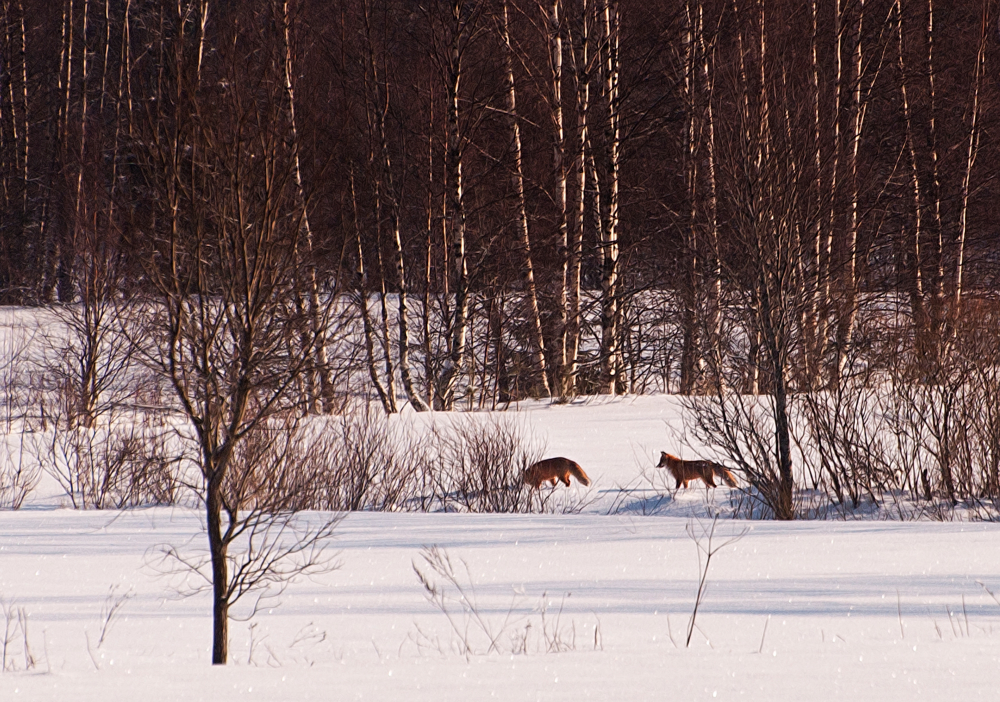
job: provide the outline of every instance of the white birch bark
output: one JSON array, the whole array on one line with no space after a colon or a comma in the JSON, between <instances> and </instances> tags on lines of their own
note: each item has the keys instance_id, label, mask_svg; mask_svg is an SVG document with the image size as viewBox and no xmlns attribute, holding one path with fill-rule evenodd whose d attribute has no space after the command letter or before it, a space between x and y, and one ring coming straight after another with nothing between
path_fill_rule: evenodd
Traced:
<instances>
[{"instance_id":1,"label":"white birch bark","mask_svg":"<svg viewBox=\"0 0 1000 702\"><path fill-rule=\"evenodd\" d=\"M527 213L523 170L522 147L516 99L516 88L513 69L513 48L510 41L508 21L508 8L505 0L503 4L503 23L501 28L502 40L506 50L504 56L508 98L507 105L514 156L514 186L518 201L518 215L517 224L524 253L525 271L525 282L527 290L534 344L533 355L546 396L551 396L551 391L545 357L545 343L534 273L528 217Z\"/></svg>"},{"instance_id":2,"label":"white birch bark","mask_svg":"<svg viewBox=\"0 0 1000 702\"><path fill-rule=\"evenodd\" d=\"M617 9L617 0L602 0L601 8L605 46L604 67L604 88L607 104L607 118L605 129L609 160L606 219L602 228L601 355L604 364L603 373L608 391L613 394L620 389L621 381L620 377L621 359L618 344L619 307L618 300L620 152L619 85L619 39Z\"/></svg>"}]
</instances>

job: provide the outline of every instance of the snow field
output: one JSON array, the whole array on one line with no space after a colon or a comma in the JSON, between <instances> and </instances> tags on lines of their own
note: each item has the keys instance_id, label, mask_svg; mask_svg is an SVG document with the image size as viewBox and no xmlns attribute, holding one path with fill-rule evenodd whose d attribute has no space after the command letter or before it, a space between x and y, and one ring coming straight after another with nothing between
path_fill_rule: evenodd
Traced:
<instances>
[{"instance_id":1,"label":"snow field","mask_svg":"<svg viewBox=\"0 0 1000 702\"><path fill-rule=\"evenodd\" d=\"M194 554L204 549L200 512L186 508L152 508L124 511L70 511L52 481L44 480L24 510L0 512L0 596L8 613L22 609L28 616L27 640L37 665L23 671L23 635L8 626L8 671L0 674L0 700L301 700L676 700L995 699L1000 645L1000 606L983 587L1000 593L999 524L957 522L816 521L788 523L718 520L717 539L748 533L714 554L690 649L683 645L700 574L697 548L687 532L711 525L708 514L727 508L726 489L664 492L643 479L662 449L690 458L702 455L682 442L679 404L671 397L643 397L557 406L525 404L516 415L553 456L562 454L579 462L595 482L590 489L556 487L559 495L583 505L581 513L533 515L358 513L347 516L337 531L339 570L295 582L247 622L248 603L237 605L230 627L231 664L210 666L211 616L208 593L178 599L171 582L152 567L160 543ZM491 652L473 618L451 600L452 622L428 601L413 564L438 585L447 585L422 559L423 548L436 545L449 556L500 650ZM421 425L449 417L406 414L395 420ZM121 607L109 621L105 610L116 601ZM476 653L462 654L463 635ZM554 641L563 652L546 652ZM642 516L654 504L656 516Z\"/></svg>"},{"instance_id":2,"label":"snow field","mask_svg":"<svg viewBox=\"0 0 1000 702\"><path fill-rule=\"evenodd\" d=\"M231 623L232 663L224 669L209 666L210 618L207 594L178 600L148 566L146 553L159 542L199 545L199 515L189 510L157 508L121 514L43 509L1 514L0 593L29 612L29 643L40 663L34 671L0 674L3 699L78 700L173 699L663 699L837 699L852 696L896 700L934 694L940 698L992 699L1000 645L1000 608L978 583L1000 587L1000 564L995 557L998 526L987 524L819 522L793 524L720 522L720 537L748 525L747 536L714 556L691 649L682 644L697 585L698 559L682 518L570 515L350 514L337 538L341 570L295 583L252 621ZM549 617L561 606L561 629L575 628L574 650L551 654L530 646L527 654L460 655L445 617L428 603L412 566L429 543L468 563L481 615L499 630L513 603L517 631L529 619L538 627L540 602L547 592ZM131 595L98 647L103 611L111 587ZM417 628L442 642L441 652L416 646Z\"/></svg>"}]
</instances>

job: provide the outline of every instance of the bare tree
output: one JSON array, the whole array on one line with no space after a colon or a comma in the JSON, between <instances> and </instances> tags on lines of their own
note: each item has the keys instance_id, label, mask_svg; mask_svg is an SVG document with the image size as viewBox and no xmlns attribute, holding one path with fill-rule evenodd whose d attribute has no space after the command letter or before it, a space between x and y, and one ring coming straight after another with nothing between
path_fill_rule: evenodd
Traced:
<instances>
[{"instance_id":1,"label":"bare tree","mask_svg":"<svg viewBox=\"0 0 1000 702\"><path fill-rule=\"evenodd\" d=\"M417 393L411 376L409 352L410 346L408 311L408 286L401 233L400 197L394 182L393 167L389 149L386 122L390 98L390 85L384 58L377 58L372 32L370 3L366 1L364 5L364 19L367 59L365 78L369 138L377 155L372 160L376 163L374 176L376 208L376 228L381 231L383 200L388 219L397 293L397 324L399 336L399 370L404 389L411 404L417 411L427 411L429 407L425 400Z\"/></svg>"},{"instance_id":2,"label":"bare tree","mask_svg":"<svg viewBox=\"0 0 1000 702\"><path fill-rule=\"evenodd\" d=\"M274 14L279 17L282 30L281 45L283 52L283 73L288 112L287 117L294 168L296 190L302 210L301 218L302 234L300 246L304 260L306 296L308 305L303 306L297 294L296 300L301 312L305 311L309 318L310 324L307 335L303 339L303 349L316 353L315 372L306 379L313 399L313 411L331 412L333 408L333 381L329 367L327 333L322 324L322 309L317 271L315 239L309 217L309 203L302 171L299 132L296 116L296 99L294 83L295 68L293 40L294 19L289 0L281 0L280 12L275 8ZM208 21L207 0L203 0L202 23Z\"/></svg>"},{"instance_id":3,"label":"bare tree","mask_svg":"<svg viewBox=\"0 0 1000 702\"><path fill-rule=\"evenodd\" d=\"M696 436L719 448L737 462L751 486L776 519L792 519L795 515L790 416L790 367L796 327L805 298L795 275L802 255L801 226L809 227L818 215L812 199L802 196L811 181L802 167L803 153L811 154L811 147L800 143L789 112L777 109L789 96L768 64L769 22L760 3L746 29L757 34L756 46L739 56L743 66L730 88L745 97L738 109L739 121L727 129L724 146L719 154L720 176L731 200L732 214L726 238L727 250L717 252L732 292L730 334L737 335L727 343L749 346L759 339L758 353L745 355L750 368L713 368L716 384L714 397L703 400L691 399L687 404L694 414ZM757 379L763 396L751 399L733 391L735 378L745 374Z\"/></svg>"},{"instance_id":4,"label":"bare tree","mask_svg":"<svg viewBox=\"0 0 1000 702\"><path fill-rule=\"evenodd\" d=\"M205 507L213 607L213 663L222 664L228 659L228 623L233 600L248 589L242 584L304 571L293 563L292 571L282 571L283 558L302 555L301 548L273 549L273 535L288 532L289 514L280 504L249 510L238 492L228 491L244 442L278 416L302 411L305 399L293 391L301 379L316 371L314 348L300 349L289 341L309 333L312 323L294 307L296 281L304 276L300 252L304 211L296 185L295 151L290 141L283 81L269 73L275 63L248 72L246 65L257 57L241 40L242 20L258 26L254 14L237 16L230 27L220 28L219 50L211 63L202 64L202 44L212 23L193 22L195 36L188 36L187 10L204 19L208 4L177 8L163 19L171 23L174 79L172 100L147 104L139 122L138 148L148 188L156 194L157 214L144 267L149 283L147 338L141 346L144 361L169 382L179 411L187 418L194 459L202 478L199 494ZM249 559L250 569L231 570L230 549L241 536L250 538L249 549L264 548L264 557ZM296 537L310 555L333 528L330 523ZM319 318L324 325L328 309Z\"/></svg>"},{"instance_id":5,"label":"bare tree","mask_svg":"<svg viewBox=\"0 0 1000 702\"><path fill-rule=\"evenodd\" d=\"M436 404L442 409L453 409L457 385L466 365L469 327L469 309L470 287L467 254L467 220L463 174L463 155L467 145L461 129L463 112L461 98L464 58L475 35L484 7L480 4L469 7L464 0L449 0L443 13L440 5L434 5L442 17L428 17L432 25L433 42L432 53L445 85L447 102L446 111L446 151L445 155L447 240L445 246L450 266L450 291L454 298L451 317L448 321L448 346L447 359L436 390Z\"/></svg>"},{"instance_id":6,"label":"bare tree","mask_svg":"<svg viewBox=\"0 0 1000 702\"><path fill-rule=\"evenodd\" d=\"M531 242L526 202L520 126L517 106L513 62L514 49L511 43L509 31L508 6L504 0L502 11L502 21L500 25L501 39L505 49L504 59L507 87L507 109L511 132L511 143L514 161L513 179L517 200L518 213L517 222L522 246L524 250L524 276L530 309L534 360L546 395L551 395L551 389L546 366L544 336L536 286L533 261L531 251Z\"/></svg>"}]
</instances>

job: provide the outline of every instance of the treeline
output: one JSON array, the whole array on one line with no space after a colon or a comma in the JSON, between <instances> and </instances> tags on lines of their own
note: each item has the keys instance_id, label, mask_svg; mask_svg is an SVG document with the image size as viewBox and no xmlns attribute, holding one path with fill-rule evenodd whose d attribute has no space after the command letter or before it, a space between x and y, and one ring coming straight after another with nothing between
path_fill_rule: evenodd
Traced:
<instances>
[{"instance_id":1,"label":"treeline","mask_svg":"<svg viewBox=\"0 0 1000 702\"><path fill-rule=\"evenodd\" d=\"M482 0L268 0L250 3L231 0L3 0L0 33L0 303L111 308L122 300L158 301L177 333L191 295L223 299L235 283L274 302L284 330L267 328L284 347L274 366L309 357L303 388L316 411L336 407L338 363L364 368L366 383L388 412L398 409L397 391L418 409L501 403L524 397L668 390L702 394L722 387L767 394L835 387L844 376L879 365L888 348L911 361L912 378L931 378L968 334L991 320L997 263L1000 28L997 1L873 0ZM888 329L904 342L880 342Z\"/></svg>"}]
</instances>

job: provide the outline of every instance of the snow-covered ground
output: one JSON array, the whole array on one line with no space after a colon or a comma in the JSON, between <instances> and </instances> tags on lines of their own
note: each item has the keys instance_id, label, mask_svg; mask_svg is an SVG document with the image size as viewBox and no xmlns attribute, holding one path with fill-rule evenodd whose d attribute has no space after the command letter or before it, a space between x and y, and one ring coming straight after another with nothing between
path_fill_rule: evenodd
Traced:
<instances>
[{"instance_id":1,"label":"snow-covered ground","mask_svg":"<svg viewBox=\"0 0 1000 702\"><path fill-rule=\"evenodd\" d=\"M513 515L363 513L349 515L338 528L339 570L295 582L251 620L231 622L231 665L212 668L209 595L180 598L153 566L159 545L201 549L200 513L184 508L153 508L120 512L72 511L46 481L21 511L0 512L0 592L7 618L7 672L0 674L0 700L288 700L671 699L826 700L995 699L1000 647L1000 605L988 591L1000 593L1000 525L963 522L814 521L793 523L718 521L715 545L747 532L714 554L690 649L684 645L700 575L697 545L687 532L711 528L710 512L726 503L725 492L692 488L672 496L645 480L660 449L695 457L679 438L680 412L673 397L647 397L561 406L524 405L517 415L547 447L546 454L577 459L595 482L590 489L557 487L585 504L579 514ZM414 565L450 598L457 593L423 558L430 545L451 557L458 581L477 602L473 614L449 598L450 619L428 600ZM24 670L26 639L35 665Z\"/></svg>"}]
</instances>

